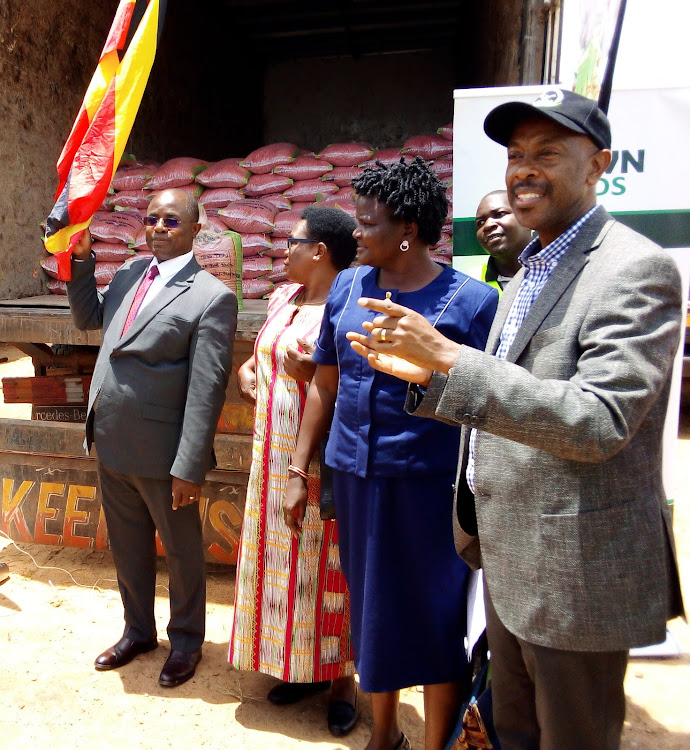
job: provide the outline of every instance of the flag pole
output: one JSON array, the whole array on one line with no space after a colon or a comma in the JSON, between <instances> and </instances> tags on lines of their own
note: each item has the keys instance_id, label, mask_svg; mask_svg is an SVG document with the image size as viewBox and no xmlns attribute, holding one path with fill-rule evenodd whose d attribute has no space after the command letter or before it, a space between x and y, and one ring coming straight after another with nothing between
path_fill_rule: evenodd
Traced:
<instances>
[{"instance_id":1,"label":"flag pole","mask_svg":"<svg viewBox=\"0 0 690 750\"><path fill-rule=\"evenodd\" d=\"M598 101L598 105L603 112L607 113L609 106L612 89L612 83L620 39L627 0L620 0L619 9L613 36L609 50L608 59L600 90Z\"/></svg>"}]
</instances>

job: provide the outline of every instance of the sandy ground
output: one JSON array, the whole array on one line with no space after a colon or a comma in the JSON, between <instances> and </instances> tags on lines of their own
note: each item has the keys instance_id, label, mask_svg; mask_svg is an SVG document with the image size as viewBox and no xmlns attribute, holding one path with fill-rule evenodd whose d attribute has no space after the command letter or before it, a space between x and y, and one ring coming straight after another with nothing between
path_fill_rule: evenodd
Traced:
<instances>
[{"instance_id":1,"label":"sandy ground","mask_svg":"<svg viewBox=\"0 0 690 750\"><path fill-rule=\"evenodd\" d=\"M360 696L364 716L355 731L342 741L331 737L325 725L327 693L291 707L277 708L264 699L275 680L262 675L235 672L227 666L226 655L232 616L234 571L220 566L208 568L207 640L202 661L193 680L173 690L158 687L157 676L170 648L164 634L167 619L166 572L163 560L159 569L159 596L156 603L160 649L142 656L120 670L103 673L93 670L93 658L119 638L122 626L122 613L111 556L106 552L22 544L22 551L0 538L0 559L11 565L11 579L0 588L0 749L137 748L294 748L308 744L314 748L364 748L370 734L371 714L367 696ZM690 745L690 627L677 620L669 628L686 653L678 659L631 660L626 679L628 710L623 749L686 750ZM686 597L690 602L690 429L686 429L677 443L678 481L674 489L676 533ZM402 693L401 724L416 750L423 748L423 704L421 690L412 687ZM0 377L32 373L28 359L0 365ZM26 406L2 406L1 416L25 417Z\"/></svg>"}]
</instances>

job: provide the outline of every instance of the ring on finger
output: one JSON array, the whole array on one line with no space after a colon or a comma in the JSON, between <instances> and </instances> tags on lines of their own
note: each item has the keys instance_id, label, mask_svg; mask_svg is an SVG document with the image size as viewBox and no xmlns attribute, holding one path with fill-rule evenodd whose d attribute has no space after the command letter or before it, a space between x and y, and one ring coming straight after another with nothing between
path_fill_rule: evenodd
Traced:
<instances>
[{"instance_id":1,"label":"ring on finger","mask_svg":"<svg viewBox=\"0 0 690 750\"><path fill-rule=\"evenodd\" d=\"M380 341L385 343L386 341L386 337L387 329L383 328L381 331L380 337Z\"/></svg>"}]
</instances>

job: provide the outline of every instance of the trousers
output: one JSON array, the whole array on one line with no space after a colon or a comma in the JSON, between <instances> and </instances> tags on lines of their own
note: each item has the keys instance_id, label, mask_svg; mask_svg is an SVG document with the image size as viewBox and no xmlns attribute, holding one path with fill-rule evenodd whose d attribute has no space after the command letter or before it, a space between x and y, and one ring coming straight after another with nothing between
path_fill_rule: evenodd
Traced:
<instances>
[{"instance_id":1,"label":"trousers","mask_svg":"<svg viewBox=\"0 0 690 750\"><path fill-rule=\"evenodd\" d=\"M488 641L491 654L491 680L494 724L503 750L619 750L625 712L625 696L623 684L629 652L579 652L554 649L530 643L512 634L502 623L495 610L485 581L485 597Z\"/></svg>"},{"instance_id":2,"label":"trousers","mask_svg":"<svg viewBox=\"0 0 690 750\"><path fill-rule=\"evenodd\" d=\"M124 636L135 641L148 641L156 639L156 626L154 614L157 557L155 534L157 529L165 551L169 578L170 617L167 630L172 650L192 652L201 648L205 634L206 585L200 513L196 503L173 510L171 496L172 480L161 480L121 474L110 469L98 461L98 472L109 539L117 574L118 584L124 607L125 627Z\"/></svg>"}]
</instances>

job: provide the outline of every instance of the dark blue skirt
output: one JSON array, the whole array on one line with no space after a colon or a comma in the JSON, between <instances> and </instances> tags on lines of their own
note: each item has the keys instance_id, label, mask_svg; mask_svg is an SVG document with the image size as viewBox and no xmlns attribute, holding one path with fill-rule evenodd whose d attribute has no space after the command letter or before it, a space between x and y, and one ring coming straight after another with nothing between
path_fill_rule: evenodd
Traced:
<instances>
[{"instance_id":1,"label":"dark blue skirt","mask_svg":"<svg viewBox=\"0 0 690 750\"><path fill-rule=\"evenodd\" d=\"M410 478L360 478L350 473L334 470L334 486L341 564L350 589L352 640L361 689L368 692L388 692L411 686L466 680L468 667L464 649L466 630L466 596L469 568L456 554L452 534L453 475Z\"/></svg>"}]
</instances>

